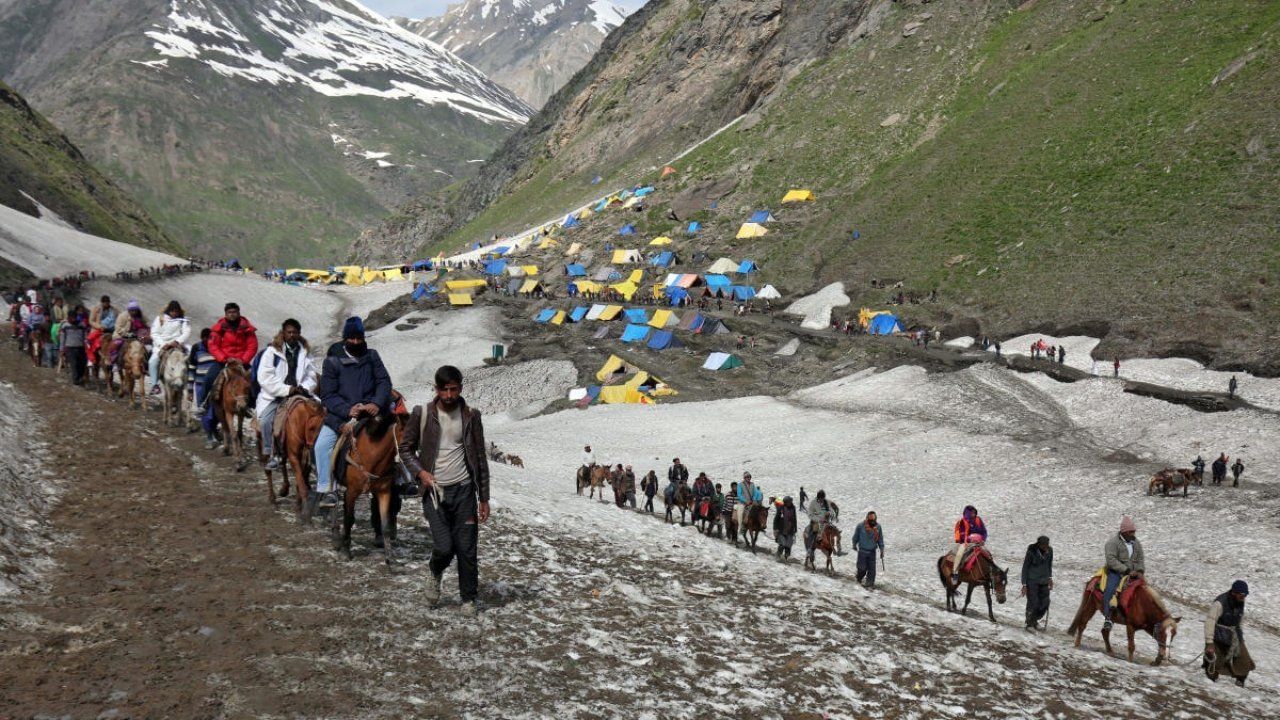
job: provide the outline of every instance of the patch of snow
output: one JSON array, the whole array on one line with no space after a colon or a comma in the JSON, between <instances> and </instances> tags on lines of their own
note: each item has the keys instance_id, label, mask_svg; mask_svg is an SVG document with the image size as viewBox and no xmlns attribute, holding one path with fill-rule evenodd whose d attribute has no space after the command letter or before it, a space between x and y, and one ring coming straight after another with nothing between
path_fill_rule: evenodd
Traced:
<instances>
[{"instance_id":1,"label":"patch of snow","mask_svg":"<svg viewBox=\"0 0 1280 720\"><path fill-rule=\"evenodd\" d=\"M98 237L73 229L58 221L33 217L4 206L0 206L0 256L43 278L58 276L84 270L107 274L149 266L185 263L183 259L172 255Z\"/></svg>"},{"instance_id":2,"label":"patch of snow","mask_svg":"<svg viewBox=\"0 0 1280 720\"><path fill-rule=\"evenodd\" d=\"M25 397L9 382L0 382L0 507L5 509L0 514L0 598L31 587L52 564L49 554L52 544L49 514L63 487L64 475L44 470L44 461L48 446L40 439L43 422Z\"/></svg>"},{"instance_id":3,"label":"patch of snow","mask_svg":"<svg viewBox=\"0 0 1280 720\"><path fill-rule=\"evenodd\" d=\"M388 157L392 153L386 152L364 151L360 154L366 159L374 160Z\"/></svg>"},{"instance_id":4,"label":"patch of snow","mask_svg":"<svg viewBox=\"0 0 1280 720\"><path fill-rule=\"evenodd\" d=\"M844 286L842 282L837 282L829 285L811 295L798 299L785 309L785 313L803 316L802 327L810 329L827 329L830 325L831 315L834 308L849 305L850 299L844 292Z\"/></svg>"}]
</instances>

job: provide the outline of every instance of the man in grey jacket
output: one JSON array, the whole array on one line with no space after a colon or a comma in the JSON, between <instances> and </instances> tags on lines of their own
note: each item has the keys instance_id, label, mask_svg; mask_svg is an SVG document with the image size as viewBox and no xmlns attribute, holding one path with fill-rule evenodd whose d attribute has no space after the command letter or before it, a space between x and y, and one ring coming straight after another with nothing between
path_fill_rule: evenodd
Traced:
<instances>
[{"instance_id":1,"label":"man in grey jacket","mask_svg":"<svg viewBox=\"0 0 1280 720\"><path fill-rule=\"evenodd\" d=\"M1103 595L1104 631L1112 628L1112 600L1123 577L1128 576L1131 580L1142 577L1145 571L1143 547L1136 537L1136 527L1133 520L1128 516L1123 516L1119 533L1107 541L1105 548L1105 564L1106 580Z\"/></svg>"}]
</instances>

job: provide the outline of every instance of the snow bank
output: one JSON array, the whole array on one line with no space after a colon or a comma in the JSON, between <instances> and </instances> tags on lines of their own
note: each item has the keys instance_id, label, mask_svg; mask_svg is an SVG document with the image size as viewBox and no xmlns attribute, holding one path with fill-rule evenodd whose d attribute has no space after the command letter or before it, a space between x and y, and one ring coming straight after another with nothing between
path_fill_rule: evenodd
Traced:
<instances>
[{"instance_id":1,"label":"snow bank","mask_svg":"<svg viewBox=\"0 0 1280 720\"><path fill-rule=\"evenodd\" d=\"M429 400L434 393L434 373L442 365L454 365L463 370L480 366L491 354L492 345L502 342L499 313L495 307L475 307L460 311L441 310L415 311L367 335L367 341L382 357L397 389L415 403Z\"/></svg>"},{"instance_id":2,"label":"snow bank","mask_svg":"<svg viewBox=\"0 0 1280 720\"><path fill-rule=\"evenodd\" d=\"M94 271L101 275L159 265L186 263L183 259L168 254L94 236L68 227L52 219L38 219L5 206L0 206L0 256L43 278L59 276L82 270Z\"/></svg>"},{"instance_id":3,"label":"snow bank","mask_svg":"<svg viewBox=\"0 0 1280 720\"><path fill-rule=\"evenodd\" d=\"M516 364L477 368L465 374L465 396L469 404L486 412L486 427L512 419L522 419L539 412L549 404L562 398L577 382L577 370L572 362L561 360L535 360Z\"/></svg>"},{"instance_id":4,"label":"snow bank","mask_svg":"<svg viewBox=\"0 0 1280 720\"><path fill-rule=\"evenodd\" d=\"M38 439L42 436L41 424L26 399L10 383L0 383L0 510L0 597L30 587L52 562L40 549L49 547L51 530L46 517L61 487L59 476L42 468L46 445Z\"/></svg>"},{"instance_id":5,"label":"snow bank","mask_svg":"<svg viewBox=\"0 0 1280 720\"><path fill-rule=\"evenodd\" d=\"M805 317L800 326L811 329L825 329L830 327L832 310L836 307L849 305L850 299L844 292L844 286L842 282L836 282L811 295L799 299L792 303L784 312Z\"/></svg>"}]
</instances>

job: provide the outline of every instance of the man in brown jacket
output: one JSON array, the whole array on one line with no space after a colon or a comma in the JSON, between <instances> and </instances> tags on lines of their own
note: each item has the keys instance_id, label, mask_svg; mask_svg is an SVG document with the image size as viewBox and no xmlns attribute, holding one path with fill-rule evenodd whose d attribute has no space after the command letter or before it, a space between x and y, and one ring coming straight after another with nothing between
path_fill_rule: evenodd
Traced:
<instances>
[{"instance_id":1,"label":"man in brown jacket","mask_svg":"<svg viewBox=\"0 0 1280 720\"><path fill-rule=\"evenodd\" d=\"M454 366L442 366L435 374L436 398L429 405L414 407L399 447L401 460L422 485L424 513L431 530L433 546L430 568L433 578L428 582L427 599L433 603L440 601L442 574L456 557L458 564L459 586L463 614L475 616L478 591L478 525L489 518L489 472L480 412L467 406L462 397L462 373Z\"/></svg>"}]
</instances>

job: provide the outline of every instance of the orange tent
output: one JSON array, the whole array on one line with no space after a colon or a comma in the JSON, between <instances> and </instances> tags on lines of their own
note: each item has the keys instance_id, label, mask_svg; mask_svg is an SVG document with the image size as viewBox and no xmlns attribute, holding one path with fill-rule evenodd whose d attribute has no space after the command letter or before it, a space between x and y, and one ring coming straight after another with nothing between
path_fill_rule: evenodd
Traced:
<instances>
[{"instance_id":1,"label":"orange tent","mask_svg":"<svg viewBox=\"0 0 1280 720\"><path fill-rule=\"evenodd\" d=\"M661 177L666 177L677 172L676 168L669 165L663 168L661 175Z\"/></svg>"}]
</instances>

